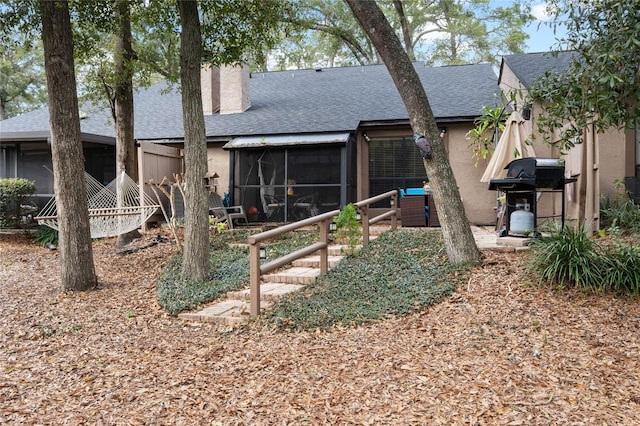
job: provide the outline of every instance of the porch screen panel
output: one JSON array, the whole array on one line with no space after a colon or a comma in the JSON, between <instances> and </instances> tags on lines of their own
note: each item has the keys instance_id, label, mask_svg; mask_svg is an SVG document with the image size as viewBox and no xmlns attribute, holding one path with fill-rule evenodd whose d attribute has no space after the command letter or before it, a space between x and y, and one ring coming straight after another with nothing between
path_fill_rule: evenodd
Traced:
<instances>
[{"instance_id":1,"label":"porch screen panel","mask_svg":"<svg viewBox=\"0 0 640 426\"><path fill-rule=\"evenodd\" d=\"M238 151L238 166L235 180L237 191L234 198L234 204L242 204L246 212L252 207L256 207L262 220L270 219L266 215L272 213L267 205L271 204L268 199L275 197L283 200L286 185L284 162L285 155L284 150L272 149L245 149Z\"/></svg>"},{"instance_id":2,"label":"porch screen panel","mask_svg":"<svg viewBox=\"0 0 640 426\"><path fill-rule=\"evenodd\" d=\"M84 149L85 167L85 171L95 178L99 182L105 185L109 184L115 177L115 166L116 162L115 147L111 146L107 146L103 147L93 147Z\"/></svg>"},{"instance_id":3,"label":"porch screen panel","mask_svg":"<svg viewBox=\"0 0 640 426\"><path fill-rule=\"evenodd\" d=\"M33 150L23 149L17 153L17 177L27 179L34 182L36 187L36 192L33 200L37 205L41 209L53 195L54 191L53 184L53 169L51 155L50 151L46 150Z\"/></svg>"},{"instance_id":4,"label":"porch screen panel","mask_svg":"<svg viewBox=\"0 0 640 426\"><path fill-rule=\"evenodd\" d=\"M412 187L422 187L422 182L427 179L422 158L412 139L408 137L402 138L377 138L369 141L369 197L374 196L388 191ZM386 203L382 202L379 206L374 207L384 207Z\"/></svg>"},{"instance_id":5,"label":"porch screen panel","mask_svg":"<svg viewBox=\"0 0 640 426\"><path fill-rule=\"evenodd\" d=\"M339 208L341 176L341 146L332 145L332 146L317 147L302 149L288 149L287 156L288 192L289 204L299 202L312 204L311 210L305 211L291 211L295 218L299 219Z\"/></svg>"},{"instance_id":6,"label":"porch screen panel","mask_svg":"<svg viewBox=\"0 0 640 426\"><path fill-rule=\"evenodd\" d=\"M261 216L261 220L290 222L339 208L341 185L341 144L328 146L267 148L258 150L244 149L238 151L238 165L236 179L236 187L239 200L246 209L256 206Z\"/></svg>"}]
</instances>

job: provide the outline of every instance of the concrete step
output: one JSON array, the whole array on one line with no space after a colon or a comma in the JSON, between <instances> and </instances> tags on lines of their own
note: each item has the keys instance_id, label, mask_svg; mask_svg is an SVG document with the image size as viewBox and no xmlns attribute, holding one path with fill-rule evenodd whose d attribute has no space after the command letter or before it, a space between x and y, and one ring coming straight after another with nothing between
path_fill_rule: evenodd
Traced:
<instances>
[{"instance_id":1,"label":"concrete step","mask_svg":"<svg viewBox=\"0 0 640 426\"><path fill-rule=\"evenodd\" d=\"M304 285L295 284L273 283L263 283L260 287L260 301L275 301L292 292L297 291L304 287ZM246 300L250 300L250 290L247 288L242 290L232 291L227 293L227 299Z\"/></svg>"},{"instance_id":2,"label":"concrete step","mask_svg":"<svg viewBox=\"0 0 640 426\"><path fill-rule=\"evenodd\" d=\"M281 270L272 274L262 275L262 281L268 283L298 284L303 285L307 285L315 282L317 276L321 274L319 268L303 267L293 267Z\"/></svg>"},{"instance_id":3,"label":"concrete step","mask_svg":"<svg viewBox=\"0 0 640 426\"><path fill-rule=\"evenodd\" d=\"M248 301L242 300L223 300L196 312L188 312L178 314L179 319L194 321L205 322L211 322L221 324L231 325L238 324L250 318L250 305ZM260 304L261 315L272 306L272 302L266 301Z\"/></svg>"},{"instance_id":4,"label":"concrete step","mask_svg":"<svg viewBox=\"0 0 640 426\"><path fill-rule=\"evenodd\" d=\"M531 239L532 238L528 237L504 236L506 237L498 237L496 240L496 244L499 245L514 247L522 247L527 246L531 244Z\"/></svg>"},{"instance_id":5,"label":"concrete step","mask_svg":"<svg viewBox=\"0 0 640 426\"><path fill-rule=\"evenodd\" d=\"M292 266L296 267L319 268L320 264L320 255L313 255L300 259L296 260L292 262ZM345 256L339 255L328 255L328 264L329 268L334 268Z\"/></svg>"},{"instance_id":6,"label":"concrete step","mask_svg":"<svg viewBox=\"0 0 640 426\"><path fill-rule=\"evenodd\" d=\"M353 247L353 248L348 245L332 245L328 247L328 252L329 256L339 256L343 257L347 255L354 249L356 252L360 250L362 246L361 245L357 245Z\"/></svg>"}]
</instances>

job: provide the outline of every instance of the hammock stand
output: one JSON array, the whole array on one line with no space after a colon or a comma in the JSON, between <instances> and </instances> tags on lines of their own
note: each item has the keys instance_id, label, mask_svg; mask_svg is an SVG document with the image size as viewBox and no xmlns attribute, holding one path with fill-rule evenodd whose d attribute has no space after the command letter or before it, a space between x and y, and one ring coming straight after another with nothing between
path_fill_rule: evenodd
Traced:
<instances>
[{"instance_id":1,"label":"hammock stand","mask_svg":"<svg viewBox=\"0 0 640 426\"><path fill-rule=\"evenodd\" d=\"M91 238L101 238L117 236L137 229L149 219L160 207L157 201L139 189L138 185L124 172L105 187L89 174L85 172L87 188L87 197ZM41 211L39 216L35 217L39 224L48 226L58 231L58 215L55 197L52 197Z\"/></svg>"}]
</instances>

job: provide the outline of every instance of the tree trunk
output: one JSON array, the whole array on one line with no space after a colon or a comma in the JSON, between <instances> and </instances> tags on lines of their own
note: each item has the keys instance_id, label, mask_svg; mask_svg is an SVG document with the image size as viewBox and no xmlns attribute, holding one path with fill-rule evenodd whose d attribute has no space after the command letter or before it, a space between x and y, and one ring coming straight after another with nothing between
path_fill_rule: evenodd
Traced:
<instances>
[{"instance_id":1,"label":"tree trunk","mask_svg":"<svg viewBox=\"0 0 640 426\"><path fill-rule=\"evenodd\" d=\"M72 32L67 1L58 1L44 0L40 2L42 23L42 35L45 57L45 68L47 80L50 121L52 158L54 175L54 186L58 214L59 232L59 247L61 266L61 286L64 291L73 291L84 290L94 287L97 283L93 259L89 222L79 114L74 67Z\"/></svg>"},{"instance_id":2,"label":"tree trunk","mask_svg":"<svg viewBox=\"0 0 640 426\"><path fill-rule=\"evenodd\" d=\"M415 61L415 56L414 52L412 36L412 32L406 15L401 0L394 0L393 3L400 22L406 52L409 57L410 61Z\"/></svg>"},{"instance_id":3,"label":"tree trunk","mask_svg":"<svg viewBox=\"0 0 640 426\"><path fill-rule=\"evenodd\" d=\"M116 136L116 177L123 172L127 173L134 181L138 181L138 173L137 154L134 137L134 127L133 66L135 58L132 46L132 41L129 0L116 0L114 9L116 22L115 41L115 114ZM116 245L122 247L141 235L135 230L124 234L118 235ZM122 189L118 188L119 195Z\"/></svg>"},{"instance_id":4,"label":"tree trunk","mask_svg":"<svg viewBox=\"0 0 640 426\"><path fill-rule=\"evenodd\" d=\"M197 2L192 0L180 0L178 4L181 22L181 55L180 70L184 129L185 187L185 212L184 251L182 269L182 277L187 280L204 280L208 271L209 249L208 216L208 198L204 181L207 171L207 158L205 129L201 93L201 36Z\"/></svg>"},{"instance_id":5,"label":"tree trunk","mask_svg":"<svg viewBox=\"0 0 640 426\"><path fill-rule=\"evenodd\" d=\"M452 264L477 263L481 257L468 222L455 178L437 125L421 82L406 52L384 15L373 0L345 0L371 40L390 73L408 112L412 128L415 133L423 134L430 141L432 149L432 158L424 160L425 169L429 178L437 208L449 260Z\"/></svg>"}]
</instances>

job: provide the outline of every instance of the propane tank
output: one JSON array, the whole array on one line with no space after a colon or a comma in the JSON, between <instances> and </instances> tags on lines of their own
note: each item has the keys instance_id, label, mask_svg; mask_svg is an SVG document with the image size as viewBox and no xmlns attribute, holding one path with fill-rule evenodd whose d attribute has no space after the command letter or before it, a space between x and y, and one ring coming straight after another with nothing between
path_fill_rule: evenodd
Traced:
<instances>
[{"instance_id":1,"label":"propane tank","mask_svg":"<svg viewBox=\"0 0 640 426\"><path fill-rule=\"evenodd\" d=\"M534 224L534 217L533 213L528 211L522 210L516 210L511 214L510 219L510 224L509 228L512 232L516 233L520 233L524 234L533 232Z\"/></svg>"}]
</instances>

